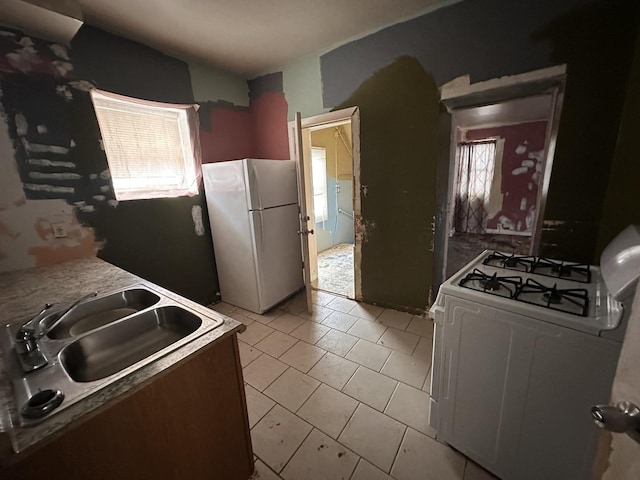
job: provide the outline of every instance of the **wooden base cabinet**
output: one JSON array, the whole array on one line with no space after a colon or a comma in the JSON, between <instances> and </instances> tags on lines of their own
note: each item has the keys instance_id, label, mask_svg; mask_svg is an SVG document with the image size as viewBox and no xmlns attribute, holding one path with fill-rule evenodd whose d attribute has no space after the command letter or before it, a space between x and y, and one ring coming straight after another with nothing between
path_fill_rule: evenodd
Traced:
<instances>
[{"instance_id":1,"label":"wooden base cabinet","mask_svg":"<svg viewBox=\"0 0 640 480\"><path fill-rule=\"evenodd\" d=\"M69 427L54 439L41 446L20 454L17 461L1 469L0 476L3 480L21 480L45 478L49 480L125 480L129 479L178 480L188 479L225 480L247 480L253 471L253 458L236 334L205 348L123 398L104 406L95 414Z\"/></svg>"}]
</instances>

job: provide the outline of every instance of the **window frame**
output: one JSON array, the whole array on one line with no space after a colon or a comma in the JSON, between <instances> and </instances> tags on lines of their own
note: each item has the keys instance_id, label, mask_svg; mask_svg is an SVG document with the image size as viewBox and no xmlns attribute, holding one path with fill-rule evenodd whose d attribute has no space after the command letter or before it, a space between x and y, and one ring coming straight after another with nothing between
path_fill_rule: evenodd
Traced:
<instances>
[{"instance_id":1,"label":"window frame","mask_svg":"<svg viewBox=\"0 0 640 480\"><path fill-rule=\"evenodd\" d=\"M202 175L201 170L201 158L197 104L177 104L149 101L121 95L94 88L90 94L100 131L103 149L108 163L112 186L116 199L120 201L161 198L172 198L184 196L194 196L200 193ZM108 110L117 111L124 120L125 129L127 116L142 115L148 117L150 125L152 116L164 120L164 128L171 128L172 120L175 120L177 142L173 142L173 147L180 150L182 160L164 163L165 169L172 170L176 173L153 177L141 177L134 174L127 175L127 162L137 155L120 156L126 143L127 149L138 148L143 153L145 146L137 143L144 142L152 148L153 134L137 136L134 143L127 139L112 141L110 137L117 136L117 132L110 130L109 121L119 121L108 117ZM155 168L153 163L138 160L130 166L139 169L145 167L149 172ZM138 158L144 158L144 154L140 154ZM130 125L135 124L132 119Z\"/></svg>"},{"instance_id":2,"label":"window frame","mask_svg":"<svg viewBox=\"0 0 640 480\"><path fill-rule=\"evenodd\" d=\"M328 194L326 158L326 147L311 146L311 169L313 201L314 223L321 223L327 221L329 217L328 212ZM323 183L320 178L317 183L322 183L325 191L316 192L316 175L321 175L324 180ZM323 165L321 166L316 165L318 157L314 152L322 152L322 157ZM318 214L319 208L320 210L320 214Z\"/></svg>"}]
</instances>

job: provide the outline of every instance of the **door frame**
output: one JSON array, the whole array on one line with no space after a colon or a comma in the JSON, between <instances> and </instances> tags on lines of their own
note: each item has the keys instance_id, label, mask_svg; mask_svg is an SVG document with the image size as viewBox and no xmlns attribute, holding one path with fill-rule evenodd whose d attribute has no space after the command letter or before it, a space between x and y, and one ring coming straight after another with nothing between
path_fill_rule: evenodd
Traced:
<instances>
[{"instance_id":1,"label":"door frame","mask_svg":"<svg viewBox=\"0 0 640 480\"><path fill-rule=\"evenodd\" d=\"M353 197L352 199L354 215L354 296L357 301L362 301L361 267L363 229L362 225L361 214L360 147L360 116L358 107L347 108L301 119L301 132L304 148L308 145L310 151L310 133L312 129L316 130L329 127L335 123L351 122L352 138ZM308 215L313 216L313 194L308 188L305 197ZM310 255L310 271L317 271L317 255ZM311 185L311 168L305 168L304 172L306 185ZM289 140L290 144L296 139L292 136L294 124L293 120L289 125ZM302 155L305 160L305 166L310 165L310 159L305 159L310 155ZM304 141L305 136L309 136L309 141ZM315 251L314 247L309 250Z\"/></svg>"}]
</instances>

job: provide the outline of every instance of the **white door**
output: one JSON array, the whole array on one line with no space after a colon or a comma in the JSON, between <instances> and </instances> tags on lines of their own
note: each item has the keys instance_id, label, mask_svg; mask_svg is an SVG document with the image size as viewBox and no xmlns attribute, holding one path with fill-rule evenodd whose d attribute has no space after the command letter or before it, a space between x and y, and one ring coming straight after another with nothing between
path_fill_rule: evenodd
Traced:
<instances>
[{"instance_id":1,"label":"white door","mask_svg":"<svg viewBox=\"0 0 640 480\"><path fill-rule=\"evenodd\" d=\"M302 136L301 117L300 112L296 112L296 116L292 126L289 130L291 136L290 143L290 158L296 161L297 169L297 175L299 214L300 221L299 226L300 241L302 253L304 280L306 295L307 311L311 314L313 310L309 250L309 242L308 235L313 234L312 221L307 212L306 198L305 171Z\"/></svg>"},{"instance_id":2,"label":"white door","mask_svg":"<svg viewBox=\"0 0 640 480\"><path fill-rule=\"evenodd\" d=\"M639 284L632 309L612 389L611 403L616 404L622 401L629 401L640 407L640 284ZM602 440L597 458L594 467L596 478L601 478L605 480L636 480L640 478L640 444L624 433L615 433L603 432Z\"/></svg>"},{"instance_id":3,"label":"white door","mask_svg":"<svg viewBox=\"0 0 640 480\"><path fill-rule=\"evenodd\" d=\"M303 285L300 243L298 233L298 208L296 204L250 212L255 244L260 310L265 311L288 296L299 290Z\"/></svg>"}]
</instances>

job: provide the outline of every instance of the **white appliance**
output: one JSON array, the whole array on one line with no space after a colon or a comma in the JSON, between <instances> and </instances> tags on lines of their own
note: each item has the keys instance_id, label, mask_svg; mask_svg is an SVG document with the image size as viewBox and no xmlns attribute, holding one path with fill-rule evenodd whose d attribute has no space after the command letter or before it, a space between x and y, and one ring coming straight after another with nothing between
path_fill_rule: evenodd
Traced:
<instances>
[{"instance_id":1,"label":"white appliance","mask_svg":"<svg viewBox=\"0 0 640 480\"><path fill-rule=\"evenodd\" d=\"M202 165L206 199L209 214L221 296L223 301L256 313L262 313L296 292L303 287L302 260L299 233L299 217L296 166L293 160L243 159Z\"/></svg>"},{"instance_id":2,"label":"white appliance","mask_svg":"<svg viewBox=\"0 0 640 480\"><path fill-rule=\"evenodd\" d=\"M438 439L449 444L504 480L583 480L589 478L599 433L589 414L593 405L608 402L628 315L623 306L631 307L631 299L640 270L639 254L640 232L632 225L607 247L601 258L601 268L542 258L485 251L442 285L430 313L435 323L429 415L430 424L437 432ZM635 248L636 256L627 254Z\"/></svg>"}]
</instances>

